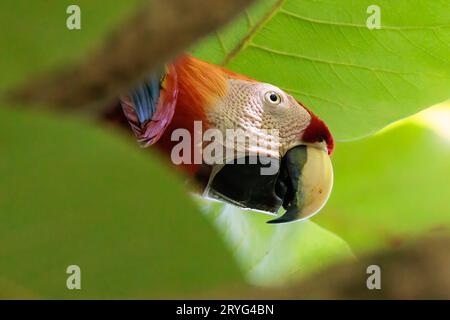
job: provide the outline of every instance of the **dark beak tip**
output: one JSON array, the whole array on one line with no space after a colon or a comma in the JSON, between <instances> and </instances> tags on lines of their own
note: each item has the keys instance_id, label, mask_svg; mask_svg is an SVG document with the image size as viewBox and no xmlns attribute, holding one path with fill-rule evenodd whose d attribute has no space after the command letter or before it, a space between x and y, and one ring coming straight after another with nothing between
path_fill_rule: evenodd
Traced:
<instances>
[{"instance_id":1,"label":"dark beak tip","mask_svg":"<svg viewBox=\"0 0 450 320\"><path fill-rule=\"evenodd\" d=\"M270 220L265 223L270 224L281 224L286 222L288 222L281 219L272 219L274 220Z\"/></svg>"},{"instance_id":2,"label":"dark beak tip","mask_svg":"<svg viewBox=\"0 0 450 320\"><path fill-rule=\"evenodd\" d=\"M267 221L266 223L271 224L279 224L286 223L298 220L299 218L299 212L298 208L294 207L296 208L291 208L286 211L283 215L275 219Z\"/></svg>"},{"instance_id":3,"label":"dark beak tip","mask_svg":"<svg viewBox=\"0 0 450 320\"><path fill-rule=\"evenodd\" d=\"M298 220L296 219L286 219L282 217L279 218L267 221L266 223L269 224L282 224L292 222Z\"/></svg>"}]
</instances>

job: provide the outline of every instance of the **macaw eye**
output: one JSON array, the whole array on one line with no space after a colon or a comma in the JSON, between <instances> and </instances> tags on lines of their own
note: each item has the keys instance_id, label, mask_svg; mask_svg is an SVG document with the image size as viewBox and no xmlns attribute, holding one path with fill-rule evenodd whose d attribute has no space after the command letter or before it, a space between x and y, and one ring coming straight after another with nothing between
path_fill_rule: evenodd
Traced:
<instances>
[{"instance_id":1,"label":"macaw eye","mask_svg":"<svg viewBox=\"0 0 450 320\"><path fill-rule=\"evenodd\" d=\"M272 105L278 105L281 101L282 100L281 96L277 93L273 91L270 91L265 94L265 98L266 102L267 102Z\"/></svg>"}]
</instances>

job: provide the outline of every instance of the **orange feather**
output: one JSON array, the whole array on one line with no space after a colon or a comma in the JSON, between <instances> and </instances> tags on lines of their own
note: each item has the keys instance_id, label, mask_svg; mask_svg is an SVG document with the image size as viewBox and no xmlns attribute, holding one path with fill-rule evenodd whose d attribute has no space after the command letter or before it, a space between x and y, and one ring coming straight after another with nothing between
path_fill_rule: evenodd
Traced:
<instances>
[{"instance_id":1,"label":"orange feather","mask_svg":"<svg viewBox=\"0 0 450 320\"><path fill-rule=\"evenodd\" d=\"M183 55L176 60L173 64L177 75L178 87L178 96L174 114L172 120L157 143L156 146L166 154L170 154L174 146L180 142L175 141L171 141L171 135L174 130L181 128L188 130L191 136L194 137L194 121L201 121L203 132L209 128L209 124L206 117L207 109L211 106L219 99L226 95L227 87L227 80L231 77L237 77L239 76L223 68L200 60L188 55ZM184 164L179 167L194 176L200 169L201 165L195 164ZM201 153L201 145L195 145L195 141L191 139L192 158L195 153ZM241 77L249 80L249 78Z\"/></svg>"}]
</instances>

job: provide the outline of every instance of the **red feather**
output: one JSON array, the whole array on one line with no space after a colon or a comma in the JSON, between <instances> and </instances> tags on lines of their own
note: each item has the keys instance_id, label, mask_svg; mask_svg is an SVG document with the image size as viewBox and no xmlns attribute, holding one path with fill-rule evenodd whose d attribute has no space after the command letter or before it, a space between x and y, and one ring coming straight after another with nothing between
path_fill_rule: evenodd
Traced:
<instances>
[{"instance_id":1,"label":"red feather","mask_svg":"<svg viewBox=\"0 0 450 320\"><path fill-rule=\"evenodd\" d=\"M312 143L325 141L327 145L327 150L329 155L331 155L334 149L334 141L332 136L326 124L308 109L302 105L308 112L311 117L310 123L303 133L302 140L306 142Z\"/></svg>"}]
</instances>

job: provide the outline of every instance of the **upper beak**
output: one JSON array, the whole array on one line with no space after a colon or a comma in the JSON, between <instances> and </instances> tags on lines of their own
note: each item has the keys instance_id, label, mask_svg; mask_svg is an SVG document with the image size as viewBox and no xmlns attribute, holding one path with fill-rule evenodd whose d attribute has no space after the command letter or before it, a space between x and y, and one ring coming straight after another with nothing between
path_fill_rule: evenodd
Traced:
<instances>
[{"instance_id":1,"label":"upper beak","mask_svg":"<svg viewBox=\"0 0 450 320\"><path fill-rule=\"evenodd\" d=\"M287 151L281 162L280 170L275 188L276 193L283 201L283 207L287 211L281 216L267 223L284 223L299 220L307 219L319 211L324 206L328 199L332 189L333 181L333 171L330 157L326 148L318 144L314 145L303 145L297 146Z\"/></svg>"}]
</instances>

